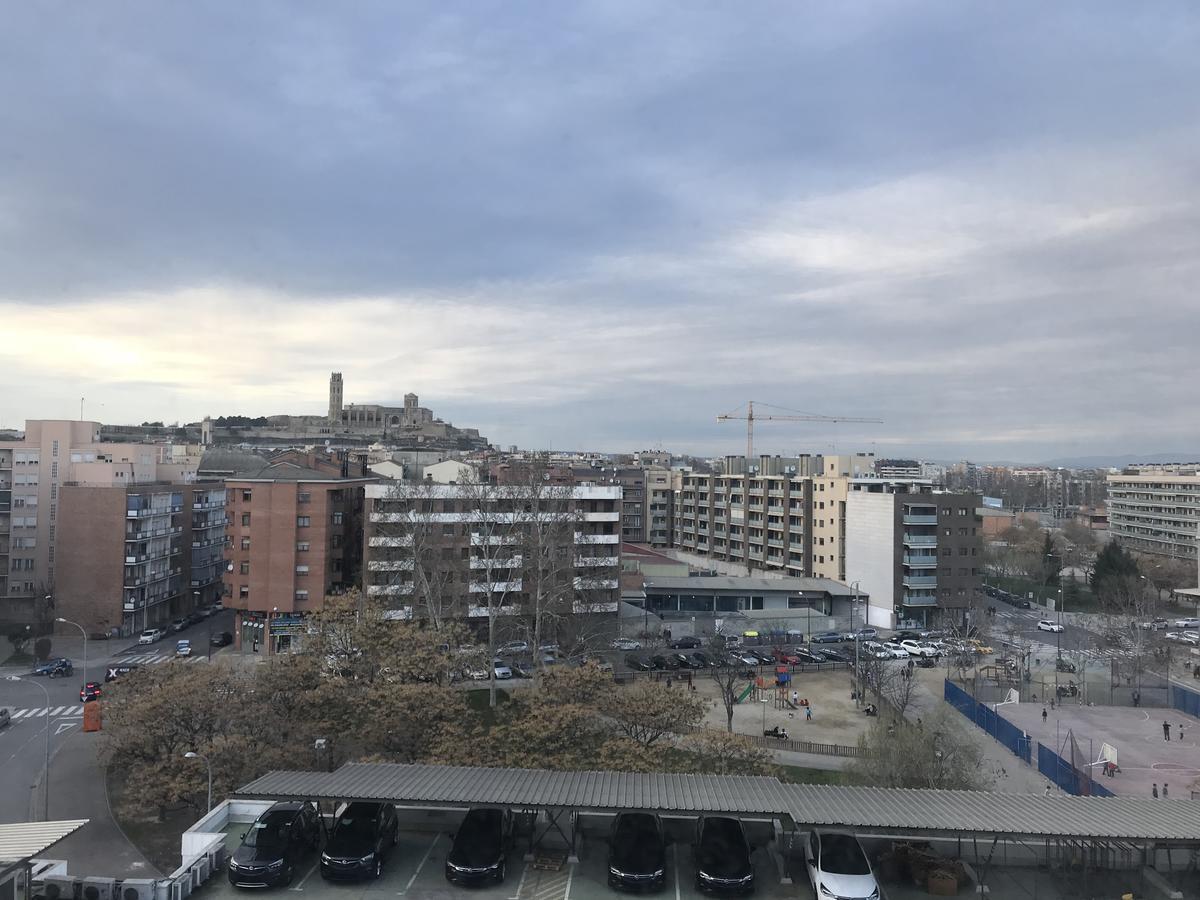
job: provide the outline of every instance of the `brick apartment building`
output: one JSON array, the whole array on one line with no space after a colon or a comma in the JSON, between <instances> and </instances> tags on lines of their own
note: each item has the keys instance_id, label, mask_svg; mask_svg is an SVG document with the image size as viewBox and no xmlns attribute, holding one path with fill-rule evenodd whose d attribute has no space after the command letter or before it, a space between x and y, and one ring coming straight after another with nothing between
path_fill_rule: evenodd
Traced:
<instances>
[{"instance_id":1,"label":"brick apartment building","mask_svg":"<svg viewBox=\"0 0 1200 900\"><path fill-rule=\"evenodd\" d=\"M363 489L376 479L367 476L362 464L321 454L288 452L245 469L225 477L226 530L224 588L224 604L238 611L235 637L238 647L244 643L269 653L299 649L305 629L304 616L322 608L326 595L341 593L353 586L360 576L363 520Z\"/></svg>"}]
</instances>

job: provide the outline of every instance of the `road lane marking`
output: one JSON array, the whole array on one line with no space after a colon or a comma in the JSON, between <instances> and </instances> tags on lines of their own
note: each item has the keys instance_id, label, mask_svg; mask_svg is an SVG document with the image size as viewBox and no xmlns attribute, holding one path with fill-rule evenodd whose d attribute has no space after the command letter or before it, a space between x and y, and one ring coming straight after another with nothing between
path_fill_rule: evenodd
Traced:
<instances>
[{"instance_id":1,"label":"road lane marking","mask_svg":"<svg viewBox=\"0 0 1200 900\"><path fill-rule=\"evenodd\" d=\"M429 846L413 874L407 883L403 891L398 892L397 896L402 896L410 889L417 878L441 836L440 832L435 835L434 839Z\"/></svg>"},{"instance_id":2,"label":"road lane marking","mask_svg":"<svg viewBox=\"0 0 1200 900\"><path fill-rule=\"evenodd\" d=\"M60 722L55 732L55 736L65 731L75 727L75 723Z\"/></svg>"}]
</instances>

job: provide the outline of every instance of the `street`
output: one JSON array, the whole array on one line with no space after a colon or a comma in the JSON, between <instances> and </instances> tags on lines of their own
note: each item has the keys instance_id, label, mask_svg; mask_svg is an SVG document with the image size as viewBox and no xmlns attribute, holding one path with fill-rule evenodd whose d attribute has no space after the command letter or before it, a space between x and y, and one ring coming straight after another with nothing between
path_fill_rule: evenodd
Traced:
<instances>
[{"instance_id":1,"label":"street","mask_svg":"<svg viewBox=\"0 0 1200 900\"><path fill-rule=\"evenodd\" d=\"M228 610L148 646L139 646L134 638L103 641L89 640L87 672L83 669L82 637L69 635L55 635L53 655L70 657L76 667L72 678L31 677L28 666L0 666L0 707L10 710L12 724L0 729L0 768L4 773L4 791L0 791L0 824L42 819L44 804L42 776L46 758L47 724L50 743L50 818L89 818L89 825L59 845L59 853L72 859L72 869L96 875L123 876L149 876L155 872L117 826L110 812L103 771L97 761L96 747L102 735L82 732L82 705L79 700L80 687L89 679L103 682L106 667L112 663L158 664L174 658L175 641L182 637L192 640L195 664L206 664L209 634L232 629L233 613ZM15 674L20 681L7 680Z\"/></svg>"}]
</instances>

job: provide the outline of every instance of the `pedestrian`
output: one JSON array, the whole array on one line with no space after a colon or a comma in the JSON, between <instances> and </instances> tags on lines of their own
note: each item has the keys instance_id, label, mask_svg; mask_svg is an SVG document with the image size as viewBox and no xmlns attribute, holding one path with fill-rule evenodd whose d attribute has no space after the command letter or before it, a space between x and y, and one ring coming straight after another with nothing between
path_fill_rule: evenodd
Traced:
<instances>
[{"instance_id":1,"label":"pedestrian","mask_svg":"<svg viewBox=\"0 0 1200 900\"><path fill-rule=\"evenodd\" d=\"M806 713L806 721L810 721L812 718L812 706L810 705L805 707Z\"/></svg>"},{"instance_id":2,"label":"pedestrian","mask_svg":"<svg viewBox=\"0 0 1200 900\"><path fill-rule=\"evenodd\" d=\"M1183 727L1182 722L1178 727L1178 740L1182 742L1183 738Z\"/></svg>"},{"instance_id":3,"label":"pedestrian","mask_svg":"<svg viewBox=\"0 0 1200 900\"><path fill-rule=\"evenodd\" d=\"M1052 792L1052 786L1048 783L1045 787L1044 796L1046 797L1050 797Z\"/></svg>"},{"instance_id":4,"label":"pedestrian","mask_svg":"<svg viewBox=\"0 0 1200 900\"><path fill-rule=\"evenodd\" d=\"M1159 794L1157 784L1153 784L1152 787L1152 795L1154 799L1159 799Z\"/></svg>"},{"instance_id":5,"label":"pedestrian","mask_svg":"<svg viewBox=\"0 0 1200 900\"><path fill-rule=\"evenodd\" d=\"M1164 721L1162 726L1164 738L1164 741L1170 741L1170 726L1168 721Z\"/></svg>"},{"instance_id":6,"label":"pedestrian","mask_svg":"<svg viewBox=\"0 0 1200 900\"><path fill-rule=\"evenodd\" d=\"M799 698L797 690L792 690L792 703L793 707L798 707L799 703Z\"/></svg>"},{"instance_id":7,"label":"pedestrian","mask_svg":"<svg viewBox=\"0 0 1200 900\"><path fill-rule=\"evenodd\" d=\"M1047 711L1045 707L1043 707L1041 715L1043 723L1044 725L1047 721L1048 715Z\"/></svg>"},{"instance_id":8,"label":"pedestrian","mask_svg":"<svg viewBox=\"0 0 1200 900\"><path fill-rule=\"evenodd\" d=\"M919 729L923 729L923 724L922 720L919 716L917 719L917 726Z\"/></svg>"},{"instance_id":9,"label":"pedestrian","mask_svg":"<svg viewBox=\"0 0 1200 900\"><path fill-rule=\"evenodd\" d=\"M1168 799L1168 784L1164 782L1162 792L1162 799Z\"/></svg>"}]
</instances>

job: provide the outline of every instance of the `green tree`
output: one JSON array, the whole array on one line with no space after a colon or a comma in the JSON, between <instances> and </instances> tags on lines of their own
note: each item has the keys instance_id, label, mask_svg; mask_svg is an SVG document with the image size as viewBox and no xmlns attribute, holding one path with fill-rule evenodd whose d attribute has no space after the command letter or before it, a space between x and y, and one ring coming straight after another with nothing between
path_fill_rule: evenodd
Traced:
<instances>
[{"instance_id":1,"label":"green tree","mask_svg":"<svg viewBox=\"0 0 1200 900\"><path fill-rule=\"evenodd\" d=\"M756 744L744 735L708 729L702 729L683 741L683 748L691 754L695 765L688 770L700 774L725 775L758 775L769 776L776 775L778 771L770 751Z\"/></svg>"},{"instance_id":2,"label":"green tree","mask_svg":"<svg viewBox=\"0 0 1200 900\"><path fill-rule=\"evenodd\" d=\"M1091 578L1091 585L1094 591L1099 595L1105 581L1113 578L1136 577L1140 572L1136 559L1127 551L1115 542L1109 542L1099 551Z\"/></svg>"},{"instance_id":3,"label":"green tree","mask_svg":"<svg viewBox=\"0 0 1200 900\"><path fill-rule=\"evenodd\" d=\"M877 718L859 741L860 755L846 768L846 774L857 784L881 787L974 790L987 790L992 784L984 769L984 757L977 736L967 731L954 711L942 705L920 727L903 722L889 730L887 717Z\"/></svg>"},{"instance_id":4,"label":"green tree","mask_svg":"<svg viewBox=\"0 0 1200 900\"><path fill-rule=\"evenodd\" d=\"M645 747L650 747L665 737L689 732L699 724L708 706L708 701L683 687L669 688L659 683L642 680L634 685L608 696L599 710L612 721L618 733Z\"/></svg>"}]
</instances>

